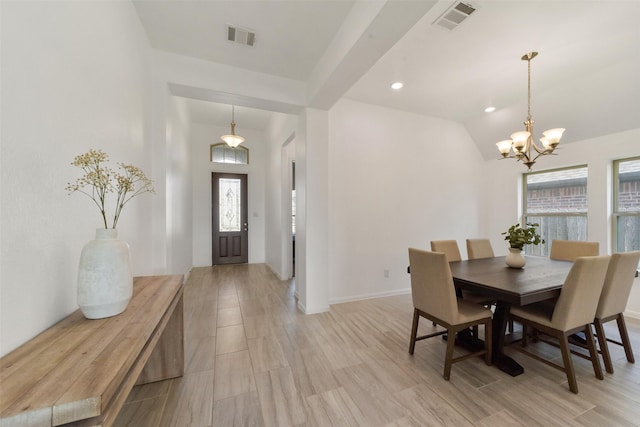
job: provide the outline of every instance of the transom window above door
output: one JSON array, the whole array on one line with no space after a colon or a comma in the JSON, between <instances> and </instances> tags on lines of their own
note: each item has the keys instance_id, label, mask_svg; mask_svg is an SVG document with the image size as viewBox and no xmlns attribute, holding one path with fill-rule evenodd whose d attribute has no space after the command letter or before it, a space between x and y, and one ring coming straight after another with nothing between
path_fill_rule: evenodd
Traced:
<instances>
[{"instance_id":1,"label":"transom window above door","mask_svg":"<svg viewBox=\"0 0 640 427\"><path fill-rule=\"evenodd\" d=\"M243 146L239 146L235 148L229 147L226 143L222 142L221 143L211 144L210 149L210 161L216 163L239 164L249 164L249 149Z\"/></svg>"}]
</instances>

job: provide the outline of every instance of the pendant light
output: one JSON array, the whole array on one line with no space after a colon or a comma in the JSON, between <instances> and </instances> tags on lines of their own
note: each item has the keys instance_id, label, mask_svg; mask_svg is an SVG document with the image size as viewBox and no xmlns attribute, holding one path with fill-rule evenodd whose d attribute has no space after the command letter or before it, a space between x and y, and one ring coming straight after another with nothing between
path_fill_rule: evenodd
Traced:
<instances>
[{"instance_id":1,"label":"pendant light","mask_svg":"<svg viewBox=\"0 0 640 427\"><path fill-rule=\"evenodd\" d=\"M232 104L232 114L231 129L231 133L226 135L222 135L221 138L230 148L235 148L245 141L245 138L235 134L235 125L234 116L235 108Z\"/></svg>"}]
</instances>

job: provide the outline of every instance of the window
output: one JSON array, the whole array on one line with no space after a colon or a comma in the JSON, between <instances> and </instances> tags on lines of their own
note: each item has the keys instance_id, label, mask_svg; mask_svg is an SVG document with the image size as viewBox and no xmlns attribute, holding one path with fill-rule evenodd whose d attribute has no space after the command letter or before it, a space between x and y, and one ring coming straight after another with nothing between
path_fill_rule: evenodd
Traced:
<instances>
[{"instance_id":1,"label":"window","mask_svg":"<svg viewBox=\"0 0 640 427\"><path fill-rule=\"evenodd\" d=\"M624 252L636 250L640 250L640 157L617 160L613 162L613 169L614 177L613 181L614 187L613 195L614 199L613 205L614 247L614 251L619 252Z\"/></svg>"},{"instance_id":2,"label":"window","mask_svg":"<svg viewBox=\"0 0 640 427\"><path fill-rule=\"evenodd\" d=\"M538 232L547 243L536 246L529 245L525 248L526 254L541 256L548 256L552 240L556 239L569 240L587 240L587 182L588 170L586 166L578 166L576 167L538 172L532 172L524 175L524 222L539 224Z\"/></svg>"},{"instance_id":3,"label":"window","mask_svg":"<svg viewBox=\"0 0 640 427\"><path fill-rule=\"evenodd\" d=\"M210 145L210 161L218 163L243 164L249 164L249 149L245 147L241 146L234 148L229 147L225 142Z\"/></svg>"}]
</instances>

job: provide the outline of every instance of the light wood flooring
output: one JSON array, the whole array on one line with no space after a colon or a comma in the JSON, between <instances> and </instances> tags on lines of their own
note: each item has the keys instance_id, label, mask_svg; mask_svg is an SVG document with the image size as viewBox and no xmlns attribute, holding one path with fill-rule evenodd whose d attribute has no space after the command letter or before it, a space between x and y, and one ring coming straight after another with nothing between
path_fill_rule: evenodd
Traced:
<instances>
[{"instance_id":1,"label":"light wood flooring","mask_svg":"<svg viewBox=\"0 0 640 427\"><path fill-rule=\"evenodd\" d=\"M194 268L185 289L185 375L181 378L135 387L115 424L119 427L176 426L182 427L233 426L493 426L640 426L640 364L627 363L622 348L611 344L615 374L605 374L604 382L595 378L589 361L574 356L580 394L569 393L565 374L509 348L505 350L524 366L525 374L513 378L475 358L454 364L449 383L442 378L445 342L438 337L417 342L414 357L407 354L413 309L410 295L383 298L333 305L330 312L305 316L296 309L293 282L278 280L265 265L253 264ZM640 361L640 325L629 319L628 325L636 356ZM538 342L541 352L560 361L560 350ZM420 334L432 329L430 322L422 320ZM610 335L617 337L613 322L606 328Z\"/></svg>"}]
</instances>

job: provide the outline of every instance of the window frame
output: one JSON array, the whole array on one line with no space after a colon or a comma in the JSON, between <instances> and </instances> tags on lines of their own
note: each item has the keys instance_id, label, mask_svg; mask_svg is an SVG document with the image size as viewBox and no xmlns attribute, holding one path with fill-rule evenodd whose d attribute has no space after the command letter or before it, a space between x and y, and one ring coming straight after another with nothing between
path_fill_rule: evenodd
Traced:
<instances>
[{"instance_id":1,"label":"window frame","mask_svg":"<svg viewBox=\"0 0 640 427\"><path fill-rule=\"evenodd\" d=\"M589 171L588 164L581 164L576 165L536 171L523 172L522 177L522 206L521 225L523 226L527 221L527 217L537 216L544 217L581 217L585 219L586 228L585 231L585 241L588 237L589 228L588 213L589 215L588 197L588 185ZM587 207L585 212L546 212L528 213L528 183L527 177L535 175L572 170L574 169L586 169L587 173ZM542 236L546 241L547 249L550 250L551 241L549 240L548 236Z\"/></svg>"},{"instance_id":2,"label":"window frame","mask_svg":"<svg viewBox=\"0 0 640 427\"><path fill-rule=\"evenodd\" d=\"M640 217L640 209L637 211L619 211L619 168L620 164L629 161L640 161L640 156L627 157L629 158L614 159L612 163L612 172L613 176L612 183L613 187L612 196L612 222L611 227L612 233L611 237L612 247L612 253L619 252L618 243L618 221L620 217Z\"/></svg>"},{"instance_id":3,"label":"window frame","mask_svg":"<svg viewBox=\"0 0 640 427\"><path fill-rule=\"evenodd\" d=\"M249 148L241 145L237 147L233 148L228 146L225 142L215 143L210 145L210 162L219 164L240 165L249 165L250 161L249 157L250 151L249 153ZM214 149L220 146L224 146L225 149L236 151L243 151L246 156L246 163L228 162L219 162L213 160Z\"/></svg>"}]
</instances>

